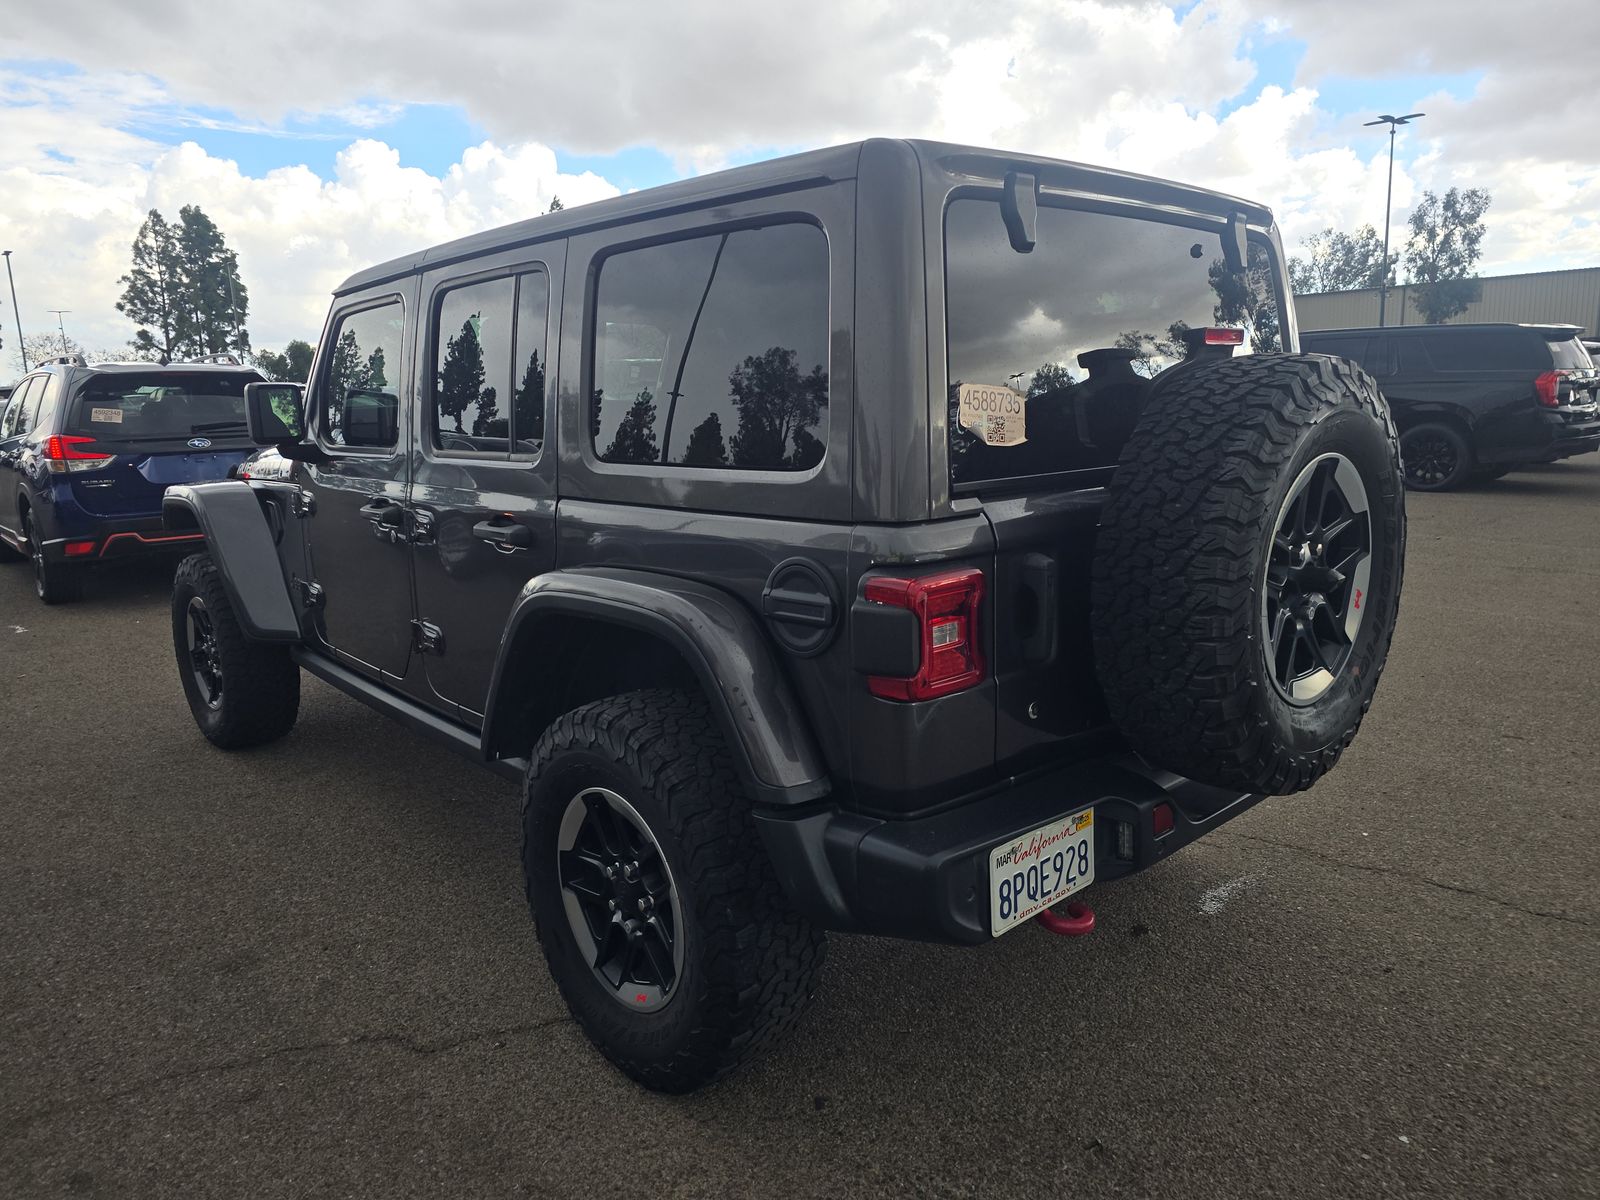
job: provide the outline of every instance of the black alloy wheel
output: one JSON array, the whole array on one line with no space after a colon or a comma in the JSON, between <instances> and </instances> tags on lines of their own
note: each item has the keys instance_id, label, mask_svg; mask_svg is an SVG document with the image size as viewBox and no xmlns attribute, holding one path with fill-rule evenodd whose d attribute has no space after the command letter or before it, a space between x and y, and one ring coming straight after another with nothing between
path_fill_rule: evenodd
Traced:
<instances>
[{"instance_id":1,"label":"black alloy wheel","mask_svg":"<svg viewBox=\"0 0 1600 1200\"><path fill-rule=\"evenodd\" d=\"M1317 457L1300 472L1280 509L1266 569L1262 618L1263 640L1270 677L1284 698L1296 706L1313 703L1333 685L1349 659L1361 627L1372 559L1372 532L1367 494L1358 469L1343 454L1329 453Z\"/></svg>"},{"instance_id":2,"label":"black alloy wheel","mask_svg":"<svg viewBox=\"0 0 1600 1200\"><path fill-rule=\"evenodd\" d=\"M24 537L31 563L36 596L48 606L78 600L83 593L81 569L58 563L52 564L46 557L40 537L30 515L24 514L22 520Z\"/></svg>"},{"instance_id":3,"label":"black alloy wheel","mask_svg":"<svg viewBox=\"0 0 1600 1200\"><path fill-rule=\"evenodd\" d=\"M1443 491L1455 488L1468 478L1474 466L1472 453L1464 437L1451 426L1441 423L1431 423L1417 426L1407 431L1401 438L1401 452L1406 486L1415 491Z\"/></svg>"},{"instance_id":4,"label":"black alloy wheel","mask_svg":"<svg viewBox=\"0 0 1600 1200\"><path fill-rule=\"evenodd\" d=\"M642 817L621 795L607 788L592 785L573 796L563 815L557 838L557 872L565 914L580 950L605 991L634 1012L653 1012L670 1003L683 969L682 909L670 869L660 847Z\"/></svg>"},{"instance_id":5,"label":"black alloy wheel","mask_svg":"<svg viewBox=\"0 0 1600 1200\"><path fill-rule=\"evenodd\" d=\"M210 614L202 597L196 595L190 599L186 613L186 620L189 668L201 698L208 709L219 710L223 701L223 671L216 633Z\"/></svg>"}]
</instances>

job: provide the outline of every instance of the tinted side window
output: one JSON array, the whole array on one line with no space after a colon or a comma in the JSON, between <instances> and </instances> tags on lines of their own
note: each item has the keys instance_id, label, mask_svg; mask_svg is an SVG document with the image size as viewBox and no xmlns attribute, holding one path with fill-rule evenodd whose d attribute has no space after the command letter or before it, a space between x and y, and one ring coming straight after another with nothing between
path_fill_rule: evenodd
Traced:
<instances>
[{"instance_id":1,"label":"tinted side window","mask_svg":"<svg viewBox=\"0 0 1600 1200\"><path fill-rule=\"evenodd\" d=\"M1546 369L1549 365L1549 353L1541 353L1543 348L1537 335L1513 330L1482 331L1464 330L1456 333L1432 333L1421 336L1435 369L1446 371L1502 371L1526 369Z\"/></svg>"},{"instance_id":2,"label":"tinted side window","mask_svg":"<svg viewBox=\"0 0 1600 1200\"><path fill-rule=\"evenodd\" d=\"M546 397L546 356L549 289L548 277L541 271L519 276L515 338L514 381L511 430L514 453L537 455L543 444Z\"/></svg>"},{"instance_id":3,"label":"tinted side window","mask_svg":"<svg viewBox=\"0 0 1600 1200\"><path fill-rule=\"evenodd\" d=\"M52 430L55 417L59 410L63 387L61 377L57 375L50 375L46 379L42 389L36 389L35 394L38 402L30 421L30 428L37 437L48 435Z\"/></svg>"},{"instance_id":4,"label":"tinted side window","mask_svg":"<svg viewBox=\"0 0 1600 1200\"><path fill-rule=\"evenodd\" d=\"M1304 339L1305 347L1309 352L1346 358L1368 368L1367 360L1369 339L1365 337L1332 337L1320 336Z\"/></svg>"},{"instance_id":5,"label":"tinted side window","mask_svg":"<svg viewBox=\"0 0 1600 1200\"><path fill-rule=\"evenodd\" d=\"M509 452L509 413L511 402L512 337L515 281L509 276L451 289L443 295L435 328L432 428L433 445L444 451Z\"/></svg>"},{"instance_id":6,"label":"tinted side window","mask_svg":"<svg viewBox=\"0 0 1600 1200\"><path fill-rule=\"evenodd\" d=\"M397 301L343 315L334 327L330 338L331 354L322 391L321 420L323 435L333 445L373 448L392 448L398 443L399 411L398 391L403 345L403 308Z\"/></svg>"},{"instance_id":7,"label":"tinted side window","mask_svg":"<svg viewBox=\"0 0 1600 1200\"><path fill-rule=\"evenodd\" d=\"M1397 357L1398 371L1403 374L1422 374L1431 373L1435 368L1422 338L1414 337L1400 337L1394 339Z\"/></svg>"},{"instance_id":8,"label":"tinted side window","mask_svg":"<svg viewBox=\"0 0 1600 1200\"><path fill-rule=\"evenodd\" d=\"M5 436L15 436L25 434L28 430L27 415L31 406L30 401L37 383L37 377L30 377L19 384L9 403L6 414Z\"/></svg>"},{"instance_id":9,"label":"tinted side window","mask_svg":"<svg viewBox=\"0 0 1600 1200\"><path fill-rule=\"evenodd\" d=\"M590 433L597 456L608 462L778 470L807 470L821 461L828 432L828 258L826 236L814 225L786 224L685 240L616 254L605 260L599 277L592 357L595 387L590 399Z\"/></svg>"}]
</instances>

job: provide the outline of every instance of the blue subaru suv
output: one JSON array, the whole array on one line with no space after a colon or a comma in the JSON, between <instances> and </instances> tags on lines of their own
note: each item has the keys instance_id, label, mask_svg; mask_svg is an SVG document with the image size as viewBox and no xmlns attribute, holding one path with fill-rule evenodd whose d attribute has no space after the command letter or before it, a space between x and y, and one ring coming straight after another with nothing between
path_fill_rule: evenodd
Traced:
<instances>
[{"instance_id":1,"label":"blue subaru suv","mask_svg":"<svg viewBox=\"0 0 1600 1200\"><path fill-rule=\"evenodd\" d=\"M62 358L38 367L19 382L0 415L0 560L32 559L36 594L49 605L79 598L88 569L104 562L192 550L200 534L175 534L162 528L161 501L168 485L223 479L253 450L245 423L244 386L263 376L230 360L158 366L148 363L86 365L81 358Z\"/></svg>"}]
</instances>

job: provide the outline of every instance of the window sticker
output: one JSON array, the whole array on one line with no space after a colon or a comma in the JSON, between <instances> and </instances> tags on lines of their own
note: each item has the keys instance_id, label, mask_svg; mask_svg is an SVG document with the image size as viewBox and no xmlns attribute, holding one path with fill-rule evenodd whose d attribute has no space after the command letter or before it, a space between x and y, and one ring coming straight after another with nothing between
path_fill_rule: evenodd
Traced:
<instances>
[{"instance_id":1,"label":"window sticker","mask_svg":"<svg viewBox=\"0 0 1600 1200\"><path fill-rule=\"evenodd\" d=\"M1027 442L1025 398L1005 385L962 384L959 389L959 424L976 435L988 446L1013 446Z\"/></svg>"},{"instance_id":2,"label":"window sticker","mask_svg":"<svg viewBox=\"0 0 1600 1200\"><path fill-rule=\"evenodd\" d=\"M122 424L124 415L122 408L101 408L97 407L90 410L90 420L94 423L105 423Z\"/></svg>"}]
</instances>

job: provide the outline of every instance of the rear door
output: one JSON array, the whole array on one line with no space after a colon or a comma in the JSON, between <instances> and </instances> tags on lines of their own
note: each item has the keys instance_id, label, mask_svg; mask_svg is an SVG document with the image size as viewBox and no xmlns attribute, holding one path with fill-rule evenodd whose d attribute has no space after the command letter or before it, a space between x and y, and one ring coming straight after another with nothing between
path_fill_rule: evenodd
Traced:
<instances>
[{"instance_id":1,"label":"rear door","mask_svg":"<svg viewBox=\"0 0 1600 1200\"><path fill-rule=\"evenodd\" d=\"M555 379L548 352L554 341L551 313L560 311L552 284L563 276L562 245L510 253L428 274L422 281L423 330L419 339L414 472L410 495L411 544L422 661L433 702L469 723L481 722L499 639L521 586L555 564L556 454L545 450L550 388Z\"/></svg>"},{"instance_id":2,"label":"rear door","mask_svg":"<svg viewBox=\"0 0 1600 1200\"><path fill-rule=\"evenodd\" d=\"M390 288L339 299L334 308L316 360L307 406L309 430L325 458L303 466L303 487L310 493L315 511L307 523L307 574L321 590L319 634L339 661L393 685L405 680L411 659L412 629L411 567L405 520L408 436L401 403L409 385L408 313L415 297L414 282L408 280L404 292Z\"/></svg>"},{"instance_id":3,"label":"rear door","mask_svg":"<svg viewBox=\"0 0 1600 1200\"><path fill-rule=\"evenodd\" d=\"M21 534L18 499L22 484L21 458L27 426L26 418L32 398L37 394L35 389L44 385L41 377L30 377L20 383L0 414L0 532L14 545L21 546Z\"/></svg>"},{"instance_id":4,"label":"rear door","mask_svg":"<svg viewBox=\"0 0 1600 1200\"><path fill-rule=\"evenodd\" d=\"M1190 329L1215 325L1243 327L1244 352L1278 351L1283 343L1281 271L1265 233L1251 233L1247 272L1228 271L1221 242L1227 227L1221 220L1040 200L1036 244L1027 254L1013 250L999 199L957 197L945 211L945 301L951 490L957 504L976 498L993 528L997 550L992 594L984 602L994 621L993 674L998 686L995 761L1017 771L1058 758L1075 744L1093 746L1108 721L1094 666L1089 619L1091 562L1104 490L1151 393L1153 379L1186 358L1184 335ZM1001 432L987 416L996 411L1007 419Z\"/></svg>"},{"instance_id":5,"label":"rear door","mask_svg":"<svg viewBox=\"0 0 1600 1200\"><path fill-rule=\"evenodd\" d=\"M136 371L113 370L92 375L74 389L63 415L60 432L70 437L92 439L73 446L79 452L113 456L103 469L71 473L73 499L91 515L111 517L159 515L163 493L171 485L221 479L253 449L245 428L243 390L246 383L260 378L251 372L153 368Z\"/></svg>"}]
</instances>

